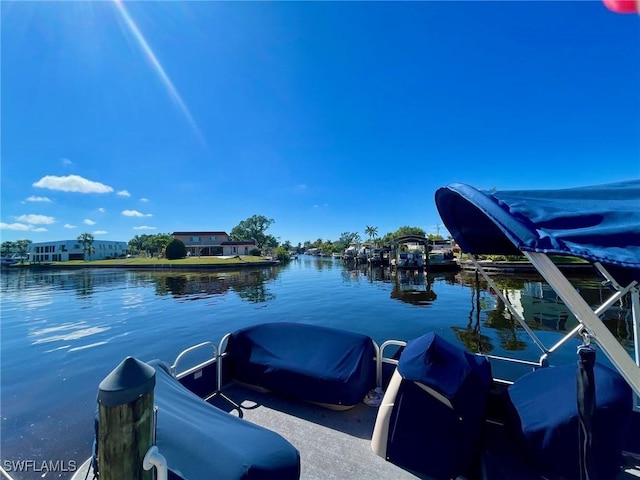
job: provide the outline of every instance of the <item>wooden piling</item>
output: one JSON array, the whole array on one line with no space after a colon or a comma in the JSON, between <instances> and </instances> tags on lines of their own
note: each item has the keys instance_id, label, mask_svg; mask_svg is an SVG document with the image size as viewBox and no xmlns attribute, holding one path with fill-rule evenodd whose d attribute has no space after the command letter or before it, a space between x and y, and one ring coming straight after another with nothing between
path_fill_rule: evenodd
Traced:
<instances>
[{"instance_id":1,"label":"wooden piling","mask_svg":"<svg viewBox=\"0 0 640 480\"><path fill-rule=\"evenodd\" d=\"M98 399L98 467L100 480L153 480L153 472L143 470L143 460L146 453L153 443L154 437L153 409L154 405L155 370L150 366L132 357L127 357L99 384Z\"/></svg>"}]
</instances>

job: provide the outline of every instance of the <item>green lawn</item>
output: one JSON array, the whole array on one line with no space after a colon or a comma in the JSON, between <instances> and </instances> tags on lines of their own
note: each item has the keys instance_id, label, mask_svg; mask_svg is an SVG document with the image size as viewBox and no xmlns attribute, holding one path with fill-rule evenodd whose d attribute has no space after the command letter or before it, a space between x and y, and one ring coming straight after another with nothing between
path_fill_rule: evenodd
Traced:
<instances>
[{"instance_id":1,"label":"green lawn","mask_svg":"<svg viewBox=\"0 0 640 480\"><path fill-rule=\"evenodd\" d=\"M262 262L266 261L264 258L255 256L243 256L228 258L222 258L214 256L206 256L202 257L188 257L183 259L171 260L164 258L132 258L108 260L79 261L53 262L49 263L50 265L81 266L120 266L171 265L228 265L252 263Z\"/></svg>"}]
</instances>

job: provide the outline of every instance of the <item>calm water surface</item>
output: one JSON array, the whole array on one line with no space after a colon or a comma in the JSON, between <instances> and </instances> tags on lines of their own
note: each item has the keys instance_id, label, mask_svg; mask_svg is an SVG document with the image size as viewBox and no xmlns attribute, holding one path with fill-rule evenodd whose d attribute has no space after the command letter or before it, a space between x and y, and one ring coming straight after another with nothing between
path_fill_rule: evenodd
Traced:
<instances>
[{"instance_id":1,"label":"calm water surface","mask_svg":"<svg viewBox=\"0 0 640 480\"><path fill-rule=\"evenodd\" d=\"M3 271L0 278L1 310L0 456L3 466L18 460L75 462L79 464L90 455L97 385L125 356L132 355L142 360L158 358L171 362L185 347L207 340L218 341L225 333L250 324L269 321L290 321L330 326L368 334L380 343L390 338L408 340L432 330L468 349L502 355L517 353L519 357L537 361L540 353L485 284L476 285L473 274L395 274L386 270L348 269L338 260L304 256L284 267L230 272L185 273L111 270L55 271ZM510 276L499 280L546 346L552 346L576 321L549 288L538 279ZM624 304L608 312L604 321L629 351L632 344L629 309ZM590 303L598 305L604 293L597 282L580 280L578 285ZM34 471L15 474L16 478L69 478L69 473ZM575 362L577 342L569 343L554 359L556 363ZM493 372L511 378L523 373L496 364Z\"/></svg>"}]
</instances>

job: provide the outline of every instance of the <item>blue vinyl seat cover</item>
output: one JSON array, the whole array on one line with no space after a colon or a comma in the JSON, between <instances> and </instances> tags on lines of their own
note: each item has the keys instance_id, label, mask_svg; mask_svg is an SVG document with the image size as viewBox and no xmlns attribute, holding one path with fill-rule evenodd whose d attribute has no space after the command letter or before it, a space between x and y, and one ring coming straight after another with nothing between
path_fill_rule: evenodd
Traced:
<instances>
[{"instance_id":1,"label":"blue vinyl seat cover","mask_svg":"<svg viewBox=\"0 0 640 480\"><path fill-rule=\"evenodd\" d=\"M450 400L454 408L464 410L473 406L465 403L477 404L478 400L482 400L483 407L492 383L492 375L490 365L486 358L466 351L452 344L432 331L418 338L409 341L400 358L398 366L398 371L404 379L419 382L432 388Z\"/></svg>"},{"instance_id":2,"label":"blue vinyl seat cover","mask_svg":"<svg viewBox=\"0 0 640 480\"><path fill-rule=\"evenodd\" d=\"M483 431L488 397L492 382L491 368L486 358L468 352L450 343L435 333L431 332L409 342L401 354L397 368L402 380L399 386L389 424L387 455L390 461L411 471L438 480L448 480L465 473L479 452L481 435ZM449 401L450 407L438 397L424 390L421 386L429 387Z\"/></svg>"},{"instance_id":3,"label":"blue vinyl seat cover","mask_svg":"<svg viewBox=\"0 0 640 480\"><path fill-rule=\"evenodd\" d=\"M510 418L510 426L517 442L532 463L543 471L558 474L567 480L580 479L579 452L579 423L577 399L576 363L562 366L543 368L530 373L518 379L508 390L512 407ZM621 453L629 431L633 403L632 390L619 373L608 367L596 362L594 366L595 395L596 401L592 430L593 456L590 460L596 478L611 479L616 477L621 461Z\"/></svg>"},{"instance_id":4,"label":"blue vinyl seat cover","mask_svg":"<svg viewBox=\"0 0 640 480\"><path fill-rule=\"evenodd\" d=\"M232 376L236 380L307 401L346 406L354 405L361 401L370 389L375 388L375 350L372 339L366 335L320 326L287 322L277 322L251 326L232 333L226 349L229 353Z\"/></svg>"},{"instance_id":5,"label":"blue vinyl seat cover","mask_svg":"<svg viewBox=\"0 0 640 480\"><path fill-rule=\"evenodd\" d=\"M185 479L195 479L214 478L218 480L235 480L242 479L263 480L298 479L300 471L299 453L291 444L278 434L229 414L207 403L185 388L170 374L169 367L158 359L148 362L156 371L156 384L153 401L158 408L157 418L157 445L161 454L165 456L170 470Z\"/></svg>"}]
</instances>

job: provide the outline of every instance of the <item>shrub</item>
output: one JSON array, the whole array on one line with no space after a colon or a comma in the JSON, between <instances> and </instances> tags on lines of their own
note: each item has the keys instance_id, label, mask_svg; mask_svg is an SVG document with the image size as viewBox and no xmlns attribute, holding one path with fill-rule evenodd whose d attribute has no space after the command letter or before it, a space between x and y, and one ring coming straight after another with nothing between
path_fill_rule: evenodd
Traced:
<instances>
[{"instance_id":1,"label":"shrub","mask_svg":"<svg viewBox=\"0 0 640 480\"><path fill-rule=\"evenodd\" d=\"M166 247L165 252L166 258L170 260L177 259L185 258L187 254L187 250L186 247L182 241L178 239L173 239Z\"/></svg>"},{"instance_id":2,"label":"shrub","mask_svg":"<svg viewBox=\"0 0 640 480\"><path fill-rule=\"evenodd\" d=\"M250 250L249 255L254 256L260 256L261 254L261 250L257 248L254 248Z\"/></svg>"},{"instance_id":3,"label":"shrub","mask_svg":"<svg viewBox=\"0 0 640 480\"><path fill-rule=\"evenodd\" d=\"M290 261L290 256L287 250L282 247L277 247L275 251L276 257L279 260L284 263Z\"/></svg>"}]
</instances>

